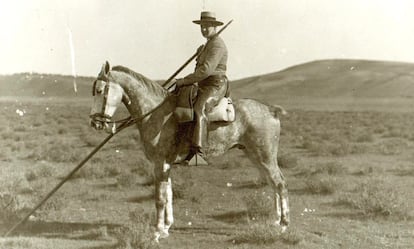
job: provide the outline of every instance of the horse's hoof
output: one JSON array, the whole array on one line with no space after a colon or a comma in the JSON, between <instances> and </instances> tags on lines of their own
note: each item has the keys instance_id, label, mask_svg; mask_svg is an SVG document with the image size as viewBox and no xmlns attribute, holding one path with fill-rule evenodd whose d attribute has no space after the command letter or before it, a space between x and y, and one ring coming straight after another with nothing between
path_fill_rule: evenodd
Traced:
<instances>
[{"instance_id":1,"label":"horse's hoof","mask_svg":"<svg viewBox=\"0 0 414 249\"><path fill-rule=\"evenodd\" d=\"M165 232L160 233L160 239L164 239L169 237L169 235L168 231L163 231Z\"/></svg>"},{"instance_id":2,"label":"horse's hoof","mask_svg":"<svg viewBox=\"0 0 414 249\"><path fill-rule=\"evenodd\" d=\"M288 227L287 225L283 225L278 223L277 221L275 224L274 222L274 226L275 226L278 233L282 233L281 234L286 232Z\"/></svg>"},{"instance_id":3,"label":"horse's hoof","mask_svg":"<svg viewBox=\"0 0 414 249\"><path fill-rule=\"evenodd\" d=\"M154 237L155 237L154 239L158 244L159 240L160 239L164 239L169 237L169 235L168 231L157 231L156 233L155 231Z\"/></svg>"}]
</instances>

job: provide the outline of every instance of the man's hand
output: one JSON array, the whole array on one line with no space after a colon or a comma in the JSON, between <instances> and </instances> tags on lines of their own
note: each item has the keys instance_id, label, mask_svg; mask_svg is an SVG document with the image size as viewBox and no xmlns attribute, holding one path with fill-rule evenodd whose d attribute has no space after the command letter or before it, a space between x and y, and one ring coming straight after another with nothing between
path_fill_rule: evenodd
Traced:
<instances>
[{"instance_id":1,"label":"man's hand","mask_svg":"<svg viewBox=\"0 0 414 249\"><path fill-rule=\"evenodd\" d=\"M197 54L200 54L204 48L205 45L200 45L202 46L199 46L197 50Z\"/></svg>"},{"instance_id":2,"label":"man's hand","mask_svg":"<svg viewBox=\"0 0 414 249\"><path fill-rule=\"evenodd\" d=\"M181 87L185 85L184 83L185 83L184 79L182 77L181 79L177 79L175 82L175 83L177 87Z\"/></svg>"}]
</instances>

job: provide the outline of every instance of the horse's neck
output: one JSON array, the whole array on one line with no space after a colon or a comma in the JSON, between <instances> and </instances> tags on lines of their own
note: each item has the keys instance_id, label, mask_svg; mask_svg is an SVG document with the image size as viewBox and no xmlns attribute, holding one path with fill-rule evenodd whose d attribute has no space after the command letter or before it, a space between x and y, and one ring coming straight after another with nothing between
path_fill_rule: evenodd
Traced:
<instances>
[{"instance_id":1,"label":"horse's neck","mask_svg":"<svg viewBox=\"0 0 414 249\"><path fill-rule=\"evenodd\" d=\"M176 96L166 94L164 95L151 96L147 94L137 95L131 98L131 104L126 106L132 116L136 118L139 131L141 135L141 139L144 144L147 157L157 160L163 157L165 152L159 148L171 148L175 140L170 138L175 138L175 120L173 117L173 111L175 110L176 102Z\"/></svg>"},{"instance_id":2,"label":"horse's neck","mask_svg":"<svg viewBox=\"0 0 414 249\"><path fill-rule=\"evenodd\" d=\"M136 118L142 117L152 112L165 102L168 97L168 91L164 90L160 86L154 85L158 83L150 82L143 82L136 80L124 80L119 83L124 90L124 91L129 98L132 103L124 103L132 116Z\"/></svg>"}]
</instances>

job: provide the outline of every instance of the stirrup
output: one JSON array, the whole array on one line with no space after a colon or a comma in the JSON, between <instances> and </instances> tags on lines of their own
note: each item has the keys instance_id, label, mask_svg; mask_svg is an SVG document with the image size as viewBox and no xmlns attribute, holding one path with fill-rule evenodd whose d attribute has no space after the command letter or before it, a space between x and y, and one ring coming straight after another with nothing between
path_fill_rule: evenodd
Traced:
<instances>
[{"instance_id":1,"label":"stirrup","mask_svg":"<svg viewBox=\"0 0 414 249\"><path fill-rule=\"evenodd\" d=\"M205 154L204 154L202 149L199 147L192 147L189 152L188 154L181 164L188 166L193 165L197 166L202 165L208 165Z\"/></svg>"}]
</instances>

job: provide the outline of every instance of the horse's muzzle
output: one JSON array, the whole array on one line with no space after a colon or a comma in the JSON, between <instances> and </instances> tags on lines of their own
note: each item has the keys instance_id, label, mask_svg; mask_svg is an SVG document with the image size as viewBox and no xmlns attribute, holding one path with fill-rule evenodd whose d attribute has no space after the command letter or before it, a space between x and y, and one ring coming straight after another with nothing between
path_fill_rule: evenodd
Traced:
<instances>
[{"instance_id":1,"label":"horse's muzzle","mask_svg":"<svg viewBox=\"0 0 414 249\"><path fill-rule=\"evenodd\" d=\"M90 126L96 130L104 130L108 133L115 133L117 128L115 124L112 121L111 123L111 119L107 117L103 117L96 115L92 115L90 116L90 120L89 122Z\"/></svg>"},{"instance_id":2,"label":"horse's muzzle","mask_svg":"<svg viewBox=\"0 0 414 249\"><path fill-rule=\"evenodd\" d=\"M101 130L105 127L105 123L101 121L95 120L91 118L89 122L91 127L92 127L97 130Z\"/></svg>"},{"instance_id":3,"label":"horse's muzzle","mask_svg":"<svg viewBox=\"0 0 414 249\"><path fill-rule=\"evenodd\" d=\"M97 130L101 130L105 128L108 128L108 122L110 122L110 117L105 115L102 115L98 113L96 113L91 115L90 116L90 126Z\"/></svg>"}]
</instances>

